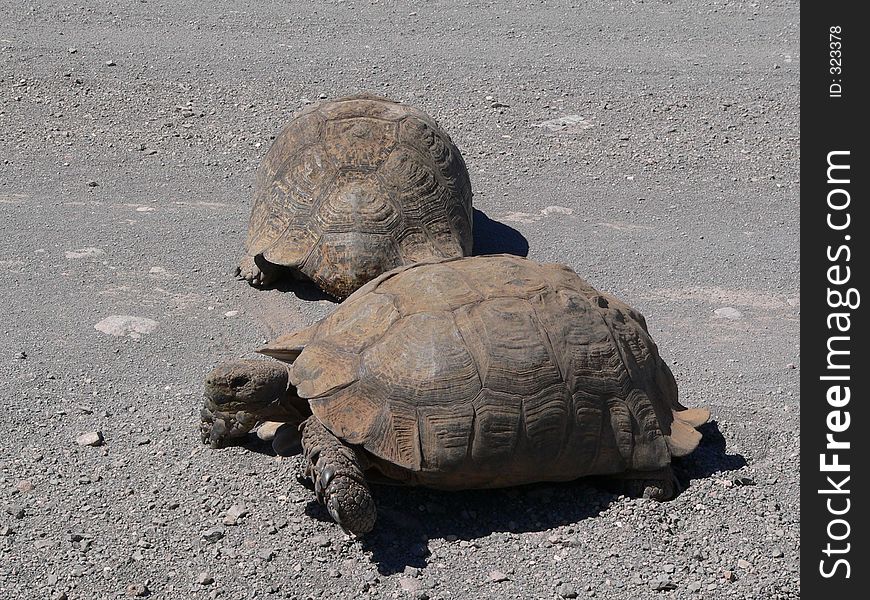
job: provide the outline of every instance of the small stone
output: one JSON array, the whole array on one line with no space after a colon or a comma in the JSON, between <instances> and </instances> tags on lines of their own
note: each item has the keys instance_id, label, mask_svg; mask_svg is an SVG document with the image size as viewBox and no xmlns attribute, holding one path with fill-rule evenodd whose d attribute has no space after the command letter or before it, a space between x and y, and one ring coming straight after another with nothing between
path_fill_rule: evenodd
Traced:
<instances>
[{"instance_id":1,"label":"small stone","mask_svg":"<svg viewBox=\"0 0 870 600\"><path fill-rule=\"evenodd\" d=\"M15 532L14 531L9 525L5 524L1 526L0 527L0 537L5 537L13 534Z\"/></svg>"},{"instance_id":2,"label":"small stone","mask_svg":"<svg viewBox=\"0 0 870 600\"><path fill-rule=\"evenodd\" d=\"M506 574L498 570L494 570L489 572L488 576L488 580L493 583L503 582L509 580L509 578Z\"/></svg>"},{"instance_id":3,"label":"small stone","mask_svg":"<svg viewBox=\"0 0 870 600\"><path fill-rule=\"evenodd\" d=\"M789 369L796 369L796 365L793 363L787 363L786 368Z\"/></svg>"},{"instance_id":4,"label":"small stone","mask_svg":"<svg viewBox=\"0 0 870 600\"><path fill-rule=\"evenodd\" d=\"M133 583L128 585L126 589L126 596L131 597L144 597L148 595L150 591L146 584L142 583Z\"/></svg>"},{"instance_id":5,"label":"small stone","mask_svg":"<svg viewBox=\"0 0 870 600\"><path fill-rule=\"evenodd\" d=\"M406 592L413 593L420 591L422 588L422 583L419 579L410 577L399 577L398 582L401 589Z\"/></svg>"},{"instance_id":6,"label":"small stone","mask_svg":"<svg viewBox=\"0 0 870 600\"><path fill-rule=\"evenodd\" d=\"M27 356L26 352L22 351L18 353L17 353L15 357L16 360L26 360Z\"/></svg>"},{"instance_id":7,"label":"small stone","mask_svg":"<svg viewBox=\"0 0 870 600\"><path fill-rule=\"evenodd\" d=\"M213 584L215 580L209 573L205 572L200 572L196 579L197 583L203 586L207 586Z\"/></svg>"},{"instance_id":8,"label":"small stone","mask_svg":"<svg viewBox=\"0 0 870 600\"><path fill-rule=\"evenodd\" d=\"M736 476L731 479L733 483L738 486L751 486L756 485L756 481L751 478L744 476Z\"/></svg>"},{"instance_id":9,"label":"small stone","mask_svg":"<svg viewBox=\"0 0 870 600\"><path fill-rule=\"evenodd\" d=\"M661 576L651 581L651 586L653 590L658 591L667 591L676 589L677 586L666 576Z\"/></svg>"},{"instance_id":10,"label":"small stone","mask_svg":"<svg viewBox=\"0 0 870 600\"><path fill-rule=\"evenodd\" d=\"M753 565L744 559L738 559L737 563L737 567L741 569L750 569Z\"/></svg>"},{"instance_id":11,"label":"small stone","mask_svg":"<svg viewBox=\"0 0 870 600\"><path fill-rule=\"evenodd\" d=\"M693 581L688 584L688 591L693 593L697 593L701 591L702 587L702 582L698 581Z\"/></svg>"},{"instance_id":12,"label":"small stone","mask_svg":"<svg viewBox=\"0 0 870 600\"><path fill-rule=\"evenodd\" d=\"M157 321L143 317L127 315L112 315L105 318L94 325L94 328L103 333L119 337L126 336L134 339L138 339L143 335L152 333L157 327Z\"/></svg>"},{"instance_id":13,"label":"small stone","mask_svg":"<svg viewBox=\"0 0 870 600\"><path fill-rule=\"evenodd\" d=\"M116 62L113 60L107 60L105 63L106 66L111 67L116 66Z\"/></svg>"},{"instance_id":14,"label":"small stone","mask_svg":"<svg viewBox=\"0 0 870 600\"><path fill-rule=\"evenodd\" d=\"M238 524L239 520L247 515L248 515L248 509L242 505L235 504L226 511L223 521L224 524L233 526Z\"/></svg>"},{"instance_id":15,"label":"small stone","mask_svg":"<svg viewBox=\"0 0 870 600\"><path fill-rule=\"evenodd\" d=\"M284 423L272 421L268 421L264 423L257 429L256 434L258 438L263 441L272 441L275 437L277 431Z\"/></svg>"},{"instance_id":16,"label":"small stone","mask_svg":"<svg viewBox=\"0 0 870 600\"><path fill-rule=\"evenodd\" d=\"M76 439L77 444L80 446L87 446L94 447L101 446L104 442L104 438L101 431L94 431L79 435Z\"/></svg>"},{"instance_id":17,"label":"small stone","mask_svg":"<svg viewBox=\"0 0 870 600\"><path fill-rule=\"evenodd\" d=\"M68 49L68 53L71 54L76 54L77 52L77 48L71 47L69 48Z\"/></svg>"},{"instance_id":18,"label":"small stone","mask_svg":"<svg viewBox=\"0 0 870 600\"><path fill-rule=\"evenodd\" d=\"M146 436L137 436L134 440L135 445L139 446L146 445L150 444L151 442L150 438Z\"/></svg>"},{"instance_id":19,"label":"small stone","mask_svg":"<svg viewBox=\"0 0 870 600\"><path fill-rule=\"evenodd\" d=\"M420 569L412 566L407 566L404 570L404 575L411 577L419 577L421 573Z\"/></svg>"},{"instance_id":20,"label":"small stone","mask_svg":"<svg viewBox=\"0 0 870 600\"><path fill-rule=\"evenodd\" d=\"M203 532L201 536L204 541L208 543L214 543L218 541L223 538L225 534L225 529L218 527L213 527Z\"/></svg>"},{"instance_id":21,"label":"small stone","mask_svg":"<svg viewBox=\"0 0 870 600\"><path fill-rule=\"evenodd\" d=\"M51 596L51 600L68 600L68 596L66 592L60 591L62 592L58 592Z\"/></svg>"},{"instance_id":22,"label":"small stone","mask_svg":"<svg viewBox=\"0 0 870 600\"><path fill-rule=\"evenodd\" d=\"M497 101L490 103L490 108L496 109L497 108L507 108L510 106L506 104L498 101Z\"/></svg>"},{"instance_id":23,"label":"small stone","mask_svg":"<svg viewBox=\"0 0 870 600\"><path fill-rule=\"evenodd\" d=\"M771 556L774 558L782 558L785 556L784 555L783 551L779 549L775 549L772 553Z\"/></svg>"},{"instance_id":24,"label":"small stone","mask_svg":"<svg viewBox=\"0 0 870 600\"><path fill-rule=\"evenodd\" d=\"M666 563L662 565L662 569L665 573L669 574L673 574L675 571L675 565L670 563Z\"/></svg>"},{"instance_id":25,"label":"small stone","mask_svg":"<svg viewBox=\"0 0 870 600\"><path fill-rule=\"evenodd\" d=\"M732 582L736 581L736 577L732 570L725 570L722 574L723 579L724 579L729 582Z\"/></svg>"},{"instance_id":26,"label":"small stone","mask_svg":"<svg viewBox=\"0 0 870 600\"><path fill-rule=\"evenodd\" d=\"M90 180L86 182L86 185L89 187L96 187L99 185L97 181L93 180Z\"/></svg>"},{"instance_id":27,"label":"small stone","mask_svg":"<svg viewBox=\"0 0 870 600\"><path fill-rule=\"evenodd\" d=\"M562 583L556 587L556 593L562 598L577 598L578 594L570 584L566 583Z\"/></svg>"},{"instance_id":28,"label":"small stone","mask_svg":"<svg viewBox=\"0 0 870 600\"><path fill-rule=\"evenodd\" d=\"M257 553L257 557L266 562L270 562L274 558L275 554L271 549L260 549Z\"/></svg>"},{"instance_id":29,"label":"small stone","mask_svg":"<svg viewBox=\"0 0 870 600\"><path fill-rule=\"evenodd\" d=\"M33 491L34 485L28 480L20 480L16 485L16 489L20 492L24 493L28 492Z\"/></svg>"},{"instance_id":30,"label":"small stone","mask_svg":"<svg viewBox=\"0 0 870 600\"><path fill-rule=\"evenodd\" d=\"M224 313L224 316L229 317L234 317L238 315L239 313L239 311L235 310L231 310Z\"/></svg>"},{"instance_id":31,"label":"small stone","mask_svg":"<svg viewBox=\"0 0 870 600\"><path fill-rule=\"evenodd\" d=\"M311 543L318 547L325 548L331 546L331 541L327 536L318 535L311 538Z\"/></svg>"},{"instance_id":32,"label":"small stone","mask_svg":"<svg viewBox=\"0 0 870 600\"><path fill-rule=\"evenodd\" d=\"M718 318L735 319L739 319L743 317L743 313L737 309L733 307L723 307L715 310L714 313Z\"/></svg>"}]
</instances>

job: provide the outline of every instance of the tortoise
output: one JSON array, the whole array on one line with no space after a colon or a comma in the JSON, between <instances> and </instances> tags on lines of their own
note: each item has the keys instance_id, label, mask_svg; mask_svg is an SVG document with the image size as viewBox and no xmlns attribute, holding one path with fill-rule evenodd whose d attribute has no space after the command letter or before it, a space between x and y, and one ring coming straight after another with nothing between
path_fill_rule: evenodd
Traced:
<instances>
[{"instance_id":1,"label":"tortoise","mask_svg":"<svg viewBox=\"0 0 870 600\"><path fill-rule=\"evenodd\" d=\"M272 284L284 274L312 280L324 291L340 300L372 278L395 267L433 257L458 257L472 253L472 192L467 169L458 148L432 118L415 108L378 96L362 94L314 105L302 111L279 133L259 167L245 250L235 275L258 287Z\"/></svg>"},{"instance_id":2,"label":"tortoise","mask_svg":"<svg viewBox=\"0 0 870 600\"><path fill-rule=\"evenodd\" d=\"M663 500L677 493L671 461L693 451L702 437L695 429L710 418L707 409L681 406L673 374L660 355L641 314L610 295L598 291L566 266L538 263L508 254L425 261L395 269L362 286L330 315L307 329L281 336L257 351L278 361L240 360L217 366L207 378L201 428L203 441L217 447L247 434L258 422L284 421L273 442L279 454L301 433L306 475L334 520L351 533L363 534L373 528L377 512L366 480L448 489L495 488L545 481L566 481L589 475L614 475L636 494Z\"/></svg>"}]
</instances>

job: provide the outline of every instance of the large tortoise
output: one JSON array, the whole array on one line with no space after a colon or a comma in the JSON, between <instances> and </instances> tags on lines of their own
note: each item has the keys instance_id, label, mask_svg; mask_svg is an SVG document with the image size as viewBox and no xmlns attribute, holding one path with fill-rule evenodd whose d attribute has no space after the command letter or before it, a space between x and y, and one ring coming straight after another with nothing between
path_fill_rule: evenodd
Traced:
<instances>
[{"instance_id":1,"label":"large tortoise","mask_svg":"<svg viewBox=\"0 0 870 600\"><path fill-rule=\"evenodd\" d=\"M687 409L678 402L676 382L648 333L643 315L611 296L598 291L565 266L539 263L506 254L429 262L397 268L364 285L329 316L307 329L280 337L257 352L279 359L236 361L219 366L208 376L202 428L203 440L216 446L248 433L259 421L281 421L291 424L275 437L275 446L286 446L300 428L307 475L335 521L357 535L372 529L376 513L366 479L444 489L490 488L544 481L565 481L588 475L616 474L635 493L664 500L676 493L670 459L690 453L702 438L696 428L709 418L707 409Z\"/></svg>"},{"instance_id":2,"label":"large tortoise","mask_svg":"<svg viewBox=\"0 0 870 600\"><path fill-rule=\"evenodd\" d=\"M459 257L472 253L472 193L466 166L457 147L433 119L418 109L372 95L356 95L306 108L280 132L259 168L244 257L235 273L255 286L271 284L284 272L313 280L322 290L342 299L367 281L395 267L434 257Z\"/></svg>"}]
</instances>

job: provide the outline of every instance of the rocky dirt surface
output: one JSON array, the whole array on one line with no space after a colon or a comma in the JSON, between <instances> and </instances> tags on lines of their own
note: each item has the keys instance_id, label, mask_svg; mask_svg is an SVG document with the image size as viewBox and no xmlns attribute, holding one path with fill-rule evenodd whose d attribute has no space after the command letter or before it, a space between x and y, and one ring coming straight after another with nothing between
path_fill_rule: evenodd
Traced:
<instances>
[{"instance_id":1,"label":"rocky dirt surface","mask_svg":"<svg viewBox=\"0 0 870 600\"><path fill-rule=\"evenodd\" d=\"M796 1L487 2L284 2L250 1L28 2L0 0L0 331L0 598L602 598L794 598L799 596L799 318L799 7ZM311 323L334 306L310 287L258 292L228 275L243 241L256 167L278 129L302 106L364 89L417 105L437 118L464 152L475 189L477 251L507 251L568 264L595 285L640 308L678 381L684 403L713 409L701 449L677 465L687 490L667 504L614 496L593 481L484 492L449 493L376 487L380 524L364 543L345 536L296 479L299 457L278 459L256 445L213 452L200 445L197 432L202 376L219 361L244 355L277 333Z\"/></svg>"}]
</instances>

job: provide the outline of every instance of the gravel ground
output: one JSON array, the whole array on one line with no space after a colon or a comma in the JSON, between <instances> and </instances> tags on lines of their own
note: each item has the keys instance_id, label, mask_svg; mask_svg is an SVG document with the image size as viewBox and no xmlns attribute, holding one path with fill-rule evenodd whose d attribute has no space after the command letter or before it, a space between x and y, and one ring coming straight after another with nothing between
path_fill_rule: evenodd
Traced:
<instances>
[{"instance_id":1,"label":"gravel ground","mask_svg":"<svg viewBox=\"0 0 870 600\"><path fill-rule=\"evenodd\" d=\"M20 598L500 598L798 598L799 236L799 9L798 2L688 1L536 2L385 2L177 1L29 3L0 0L0 262L5 280L0 292L0 377L5 415L0 425L0 596ZM709 405L714 416L699 450L677 466L688 489L667 504L617 497L590 481L483 492L451 493L378 487L379 527L364 543L346 537L296 480L299 457L279 459L258 446L212 451L200 446L197 429L202 377L217 362L243 355L277 333L311 323L334 306L312 289L257 291L228 276L243 242L255 170L277 130L304 104L361 90L377 92L418 106L436 117L463 151L475 188L477 250L525 253L537 260L561 262L643 311L688 405Z\"/></svg>"}]
</instances>

